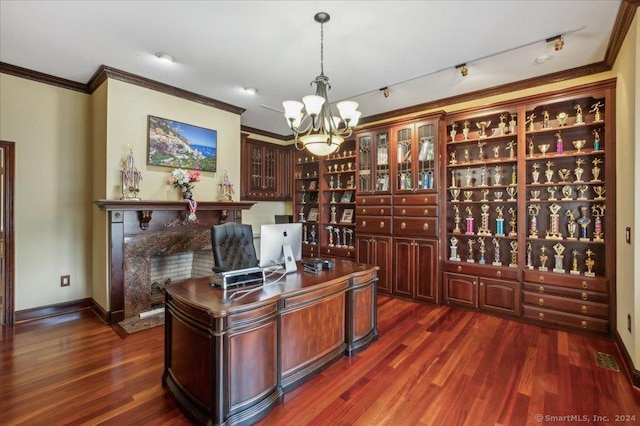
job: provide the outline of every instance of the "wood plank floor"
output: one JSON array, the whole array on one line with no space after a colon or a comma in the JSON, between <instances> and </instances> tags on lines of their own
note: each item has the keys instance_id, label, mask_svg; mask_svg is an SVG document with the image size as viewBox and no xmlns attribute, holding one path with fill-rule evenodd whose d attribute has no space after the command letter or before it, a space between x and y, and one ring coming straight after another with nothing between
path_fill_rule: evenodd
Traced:
<instances>
[{"instance_id":1,"label":"wood plank floor","mask_svg":"<svg viewBox=\"0 0 640 426\"><path fill-rule=\"evenodd\" d=\"M596 366L594 353L598 351L613 354L623 368L614 342L541 328L469 311L414 303L380 296L378 312L380 339L355 357L343 359L285 396L285 402L260 421L259 425L507 425L540 424L535 415L547 416L541 424L573 424L560 416L586 416L595 424L593 416L607 416L612 424L616 415L635 415L635 424L640 423L640 391L632 387L625 372L615 372ZM0 425L110 424L115 425L189 425L161 385L164 334L162 326L126 337L117 326L105 326L90 310L2 328L0 368Z\"/></svg>"}]
</instances>

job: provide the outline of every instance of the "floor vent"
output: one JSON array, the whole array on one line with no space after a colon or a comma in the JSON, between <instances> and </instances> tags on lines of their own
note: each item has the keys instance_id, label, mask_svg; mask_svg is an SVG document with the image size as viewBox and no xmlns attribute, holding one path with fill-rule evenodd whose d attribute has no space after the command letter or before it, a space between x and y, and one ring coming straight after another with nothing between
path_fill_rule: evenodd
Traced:
<instances>
[{"instance_id":1,"label":"floor vent","mask_svg":"<svg viewBox=\"0 0 640 426\"><path fill-rule=\"evenodd\" d=\"M609 354L601 352L595 352L596 364L600 367L614 371L620 372L617 361L616 361L615 357Z\"/></svg>"}]
</instances>

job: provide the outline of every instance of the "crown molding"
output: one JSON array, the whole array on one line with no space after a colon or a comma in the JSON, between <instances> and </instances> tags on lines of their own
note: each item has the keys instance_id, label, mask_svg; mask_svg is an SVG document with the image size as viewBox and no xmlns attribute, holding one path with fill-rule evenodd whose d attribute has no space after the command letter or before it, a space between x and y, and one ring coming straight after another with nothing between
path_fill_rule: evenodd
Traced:
<instances>
[{"instance_id":1,"label":"crown molding","mask_svg":"<svg viewBox=\"0 0 640 426\"><path fill-rule=\"evenodd\" d=\"M34 81L59 87L66 89L88 94L90 93L87 85L82 83L77 82L54 76L36 71L31 70L14 65L2 62L0 62L0 73L11 75L22 78L28 79Z\"/></svg>"},{"instance_id":2,"label":"crown molding","mask_svg":"<svg viewBox=\"0 0 640 426\"><path fill-rule=\"evenodd\" d=\"M637 9L640 4L640 0L624 0L621 4L612 32L604 59L604 63L610 68L612 68L625 38L634 18Z\"/></svg>"},{"instance_id":3,"label":"crown molding","mask_svg":"<svg viewBox=\"0 0 640 426\"><path fill-rule=\"evenodd\" d=\"M249 126L241 125L241 131L248 133L255 134L279 140L286 141L292 141L295 137L292 135L283 135L255 128Z\"/></svg>"}]
</instances>

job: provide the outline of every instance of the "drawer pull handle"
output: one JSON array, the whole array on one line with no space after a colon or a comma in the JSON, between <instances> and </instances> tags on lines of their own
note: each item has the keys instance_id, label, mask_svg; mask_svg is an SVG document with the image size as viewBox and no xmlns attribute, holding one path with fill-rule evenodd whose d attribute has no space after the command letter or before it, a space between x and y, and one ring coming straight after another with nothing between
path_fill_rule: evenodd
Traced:
<instances>
[{"instance_id":1,"label":"drawer pull handle","mask_svg":"<svg viewBox=\"0 0 640 426\"><path fill-rule=\"evenodd\" d=\"M587 321L582 321L581 324L583 329L587 329L588 323L587 325Z\"/></svg>"},{"instance_id":2,"label":"drawer pull handle","mask_svg":"<svg viewBox=\"0 0 640 426\"><path fill-rule=\"evenodd\" d=\"M380 215L384 215L384 210L382 207L380 210Z\"/></svg>"},{"instance_id":3,"label":"drawer pull handle","mask_svg":"<svg viewBox=\"0 0 640 426\"><path fill-rule=\"evenodd\" d=\"M428 209L425 209L423 214L425 215L423 216L428 216L429 214L429 213Z\"/></svg>"},{"instance_id":4,"label":"drawer pull handle","mask_svg":"<svg viewBox=\"0 0 640 426\"><path fill-rule=\"evenodd\" d=\"M367 199L365 198L363 199L362 200L362 204L366 204Z\"/></svg>"},{"instance_id":5,"label":"drawer pull handle","mask_svg":"<svg viewBox=\"0 0 640 426\"><path fill-rule=\"evenodd\" d=\"M401 225L401 229L405 229L406 227L406 223L402 222Z\"/></svg>"},{"instance_id":6,"label":"drawer pull handle","mask_svg":"<svg viewBox=\"0 0 640 426\"><path fill-rule=\"evenodd\" d=\"M581 312L584 314L588 313L587 312L587 306L583 305L581 307Z\"/></svg>"},{"instance_id":7,"label":"drawer pull handle","mask_svg":"<svg viewBox=\"0 0 640 426\"><path fill-rule=\"evenodd\" d=\"M327 254L330 254L331 253L331 249L328 249L327 252Z\"/></svg>"},{"instance_id":8,"label":"drawer pull handle","mask_svg":"<svg viewBox=\"0 0 640 426\"><path fill-rule=\"evenodd\" d=\"M457 271L460 272L462 271L462 268L459 264L457 267Z\"/></svg>"},{"instance_id":9,"label":"drawer pull handle","mask_svg":"<svg viewBox=\"0 0 640 426\"><path fill-rule=\"evenodd\" d=\"M406 210L404 209L402 209L401 213L402 215L406 215Z\"/></svg>"},{"instance_id":10,"label":"drawer pull handle","mask_svg":"<svg viewBox=\"0 0 640 426\"><path fill-rule=\"evenodd\" d=\"M587 289L588 287L588 285L586 281L582 281L582 287L583 289Z\"/></svg>"},{"instance_id":11,"label":"drawer pull handle","mask_svg":"<svg viewBox=\"0 0 640 426\"><path fill-rule=\"evenodd\" d=\"M366 214L367 213L366 209L363 208L362 210L362 214Z\"/></svg>"},{"instance_id":12,"label":"drawer pull handle","mask_svg":"<svg viewBox=\"0 0 640 426\"><path fill-rule=\"evenodd\" d=\"M367 222L363 220L362 223L362 227L366 227L367 223Z\"/></svg>"},{"instance_id":13,"label":"drawer pull handle","mask_svg":"<svg viewBox=\"0 0 640 426\"><path fill-rule=\"evenodd\" d=\"M347 256L351 256L351 252L349 250L347 253Z\"/></svg>"},{"instance_id":14,"label":"drawer pull handle","mask_svg":"<svg viewBox=\"0 0 640 426\"><path fill-rule=\"evenodd\" d=\"M481 281L480 284L480 286L484 286L484 282Z\"/></svg>"},{"instance_id":15,"label":"drawer pull handle","mask_svg":"<svg viewBox=\"0 0 640 426\"><path fill-rule=\"evenodd\" d=\"M582 300L586 301L588 296L587 297L587 293L583 292L581 295Z\"/></svg>"},{"instance_id":16,"label":"drawer pull handle","mask_svg":"<svg viewBox=\"0 0 640 426\"><path fill-rule=\"evenodd\" d=\"M539 305L542 306L544 305L544 299L542 298L540 298L538 302Z\"/></svg>"},{"instance_id":17,"label":"drawer pull handle","mask_svg":"<svg viewBox=\"0 0 640 426\"><path fill-rule=\"evenodd\" d=\"M424 203L427 204L429 203L429 201L427 197L424 198Z\"/></svg>"},{"instance_id":18,"label":"drawer pull handle","mask_svg":"<svg viewBox=\"0 0 640 426\"><path fill-rule=\"evenodd\" d=\"M385 224L384 221L381 221L379 225L379 226L381 229L384 228Z\"/></svg>"},{"instance_id":19,"label":"drawer pull handle","mask_svg":"<svg viewBox=\"0 0 640 426\"><path fill-rule=\"evenodd\" d=\"M384 200L382 197L380 200L380 204L384 204Z\"/></svg>"},{"instance_id":20,"label":"drawer pull handle","mask_svg":"<svg viewBox=\"0 0 640 426\"><path fill-rule=\"evenodd\" d=\"M497 277L501 277L502 274L501 271L497 271L496 274Z\"/></svg>"},{"instance_id":21,"label":"drawer pull handle","mask_svg":"<svg viewBox=\"0 0 640 426\"><path fill-rule=\"evenodd\" d=\"M544 283L544 277L542 276L539 277L539 282L542 283Z\"/></svg>"},{"instance_id":22,"label":"drawer pull handle","mask_svg":"<svg viewBox=\"0 0 640 426\"><path fill-rule=\"evenodd\" d=\"M544 313L539 313L538 317L540 320L544 320Z\"/></svg>"},{"instance_id":23,"label":"drawer pull handle","mask_svg":"<svg viewBox=\"0 0 640 426\"><path fill-rule=\"evenodd\" d=\"M404 198L402 198L402 202L401 200L402 204L404 204L406 203L406 199Z\"/></svg>"},{"instance_id":24,"label":"drawer pull handle","mask_svg":"<svg viewBox=\"0 0 640 426\"><path fill-rule=\"evenodd\" d=\"M545 289L544 286L539 286L539 290L538 290L540 294L544 294Z\"/></svg>"},{"instance_id":25,"label":"drawer pull handle","mask_svg":"<svg viewBox=\"0 0 640 426\"><path fill-rule=\"evenodd\" d=\"M429 225L428 223L424 223L423 226L423 230L426 231L429 229Z\"/></svg>"}]
</instances>

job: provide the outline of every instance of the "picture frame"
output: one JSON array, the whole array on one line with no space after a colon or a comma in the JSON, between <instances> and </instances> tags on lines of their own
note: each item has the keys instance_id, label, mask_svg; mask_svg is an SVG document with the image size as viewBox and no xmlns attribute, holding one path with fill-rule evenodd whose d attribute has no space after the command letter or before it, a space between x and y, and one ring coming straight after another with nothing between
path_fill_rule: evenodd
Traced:
<instances>
[{"instance_id":1,"label":"picture frame","mask_svg":"<svg viewBox=\"0 0 640 426\"><path fill-rule=\"evenodd\" d=\"M350 203L352 202L353 192L352 190L347 190L342 194L341 203Z\"/></svg>"},{"instance_id":2,"label":"picture frame","mask_svg":"<svg viewBox=\"0 0 640 426\"><path fill-rule=\"evenodd\" d=\"M318 190L317 189L317 182L316 180L312 180L311 182L310 180L307 190L312 191Z\"/></svg>"},{"instance_id":3,"label":"picture frame","mask_svg":"<svg viewBox=\"0 0 640 426\"><path fill-rule=\"evenodd\" d=\"M353 214L354 210L352 209L344 209L342 213L342 216L340 222L343 223L352 223L353 221Z\"/></svg>"},{"instance_id":4,"label":"picture frame","mask_svg":"<svg viewBox=\"0 0 640 426\"><path fill-rule=\"evenodd\" d=\"M308 222L317 222L318 220L318 212L319 214L318 208L314 208L316 207L310 209L307 219Z\"/></svg>"},{"instance_id":5,"label":"picture frame","mask_svg":"<svg viewBox=\"0 0 640 426\"><path fill-rule=\"evenodd\" d=\"M217 168L217 130L209 129L164 118L148 115L147 142L147 164L153 166L188 169L193 170L216 172Z\"/></svg>"}]
</instances>

